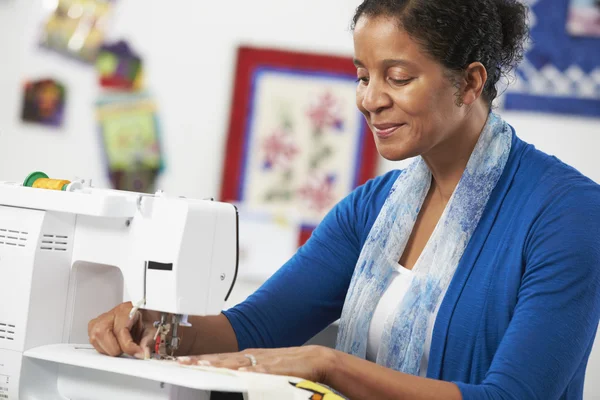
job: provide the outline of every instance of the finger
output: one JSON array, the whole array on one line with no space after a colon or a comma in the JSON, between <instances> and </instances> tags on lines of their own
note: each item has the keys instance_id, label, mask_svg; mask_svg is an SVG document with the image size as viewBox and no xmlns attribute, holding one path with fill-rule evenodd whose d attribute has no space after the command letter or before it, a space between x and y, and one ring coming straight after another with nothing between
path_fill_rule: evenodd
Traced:
<instances>
[{"instance_id":1,"label":"finger","mask_svg":"<svg viewBox=\"0 0 600 400\"><path fill-rule=\"evenodd\" d=\"M97 318L90 320L88 324L88 337L90 337L91 339L93 329L97 323Z\"/></svg>"},{"instance_id":2,"label":"finger","mask_svg":"<svg viewBox=\"0 0 600 400\"><path fill-rule=\"evenodd\" d=\"M221 353L219 354L214 354L195 356L191 356L190 359L194 361L205 361L209 363L216 363L223 362L229 359L241 357L241 353Z\"/></svg>"},{"instance_id":3,"label":"finger","mask_svg":"<svg viewBox=\"0 0 600 400\"><path fill-rule=\"evenodd\" d=\"M103 355L104 354L114 357L121 355L122 351L116 338L111 330L107 329L98 333L94 332L92 338L103 351Z\"/></svg>"},{"instance_id":4,"label":"finger","mask_svg":"<svg viewBox=\"0 0 600 400\"><path fill-rule=\"evenodd\" d=\"M140 346L142 350L144 359L149 359L151 355L151 349L153 348L154 344L154 337L155 331L153 330L149 330L146 332L144 332L144 336L143 336L141 341L140 342Z\"/></svg>"},{"instance_id":5,"label":"finger","mask_svg":"<svg viewBox=\"0 0 600 400\"><path fill-rule=\"evenodd\" d=\"M192 365L205 366L209 366L213 365L209 361L205 360L200 360L199 357L193 356L180 356L182 357L177 357L177 360L179 364L184 365Z\"/></svg>"},{"instance_id":6,"label":"finger","mask_svg":"<svg viewBox=\"0 0 600 400\"><path fill-rule=\"evenodd\" d=\"M139 322L141 321L141 314L138 310L133 316L132 318L128 318L128 323L127 321L126 327L130 330Z\"/></svg>"},{"instance_id":7,"label":"finger","mask_svg":"<svg viewBox=\"0 0 600 400\"><path fill-rule=\"evenodd\" d=\"M212 361L205 359L204 360L204 356L182 356L177 358L177 360L180 364L185 365L211 366L213 362L218 362L221 361L216 359Z\"/></svg>"},{"instance_id":8,"label":"finger","mask_svg":"<svg viewBox=\"0 0 600 400\"><path fill-rule=\"evenodd\" d=\"M253 366L250 358L241 353L231 353L229 354L188 357L182 357L178 358L180 363L186 365L212 366L218 368L223 368L236 370L240 368Z\"/></svg>"},{"instance_id":9,"label":"finger","mask_svg":"<svg viewBox=\"0 0 600 400\"><path fill-rule=\"evenodd\" d=\"M123 326L117 333L116 337L121 350L125 353L131 356L138 358L144 358L144 352L141 346L135 343L131 335L129 328Z\"/></svg>"},{"instance_id":10,"label":"finger","mask_svg":"<svg viewBox=\"0 0 600 400\"><path fill-rule=\"evenodd\" d=\"M90 344L92 344L96 351L102 354L107 355L108 355L104 349L96 339L90 337L90 341L89 339Z\"/></svg>"},{"instance_id":11,"label":"finger","mask_svg":"<svg viewBox=\"0 0 600 400\"><path fill-rule=\"evenodd\" d=\"M223 353L209 354L197 356L183 357L179 357L186 363L196 364L200 365L221 365L225 363L229 363L233 360L246 360L246 364L250 360L241 353L237 352L238 353ZM198 363L202 360L201 364Z\"/></svg>"}]
</instances>

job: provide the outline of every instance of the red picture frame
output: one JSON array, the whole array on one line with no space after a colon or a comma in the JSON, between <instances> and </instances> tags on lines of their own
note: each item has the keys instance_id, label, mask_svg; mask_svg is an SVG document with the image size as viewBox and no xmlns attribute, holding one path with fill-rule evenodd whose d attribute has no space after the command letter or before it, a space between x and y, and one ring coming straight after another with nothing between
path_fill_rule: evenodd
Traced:
<instances>
[{"instance_id":1,"label":"red picture frame","mask_svg":"<svg viewBox=\"0 0 600 400\"><path fill-rule=\"evenodd\" d=\"M242 46L238 48L233 91L221 182L220 201L235 202L240 201L240 182L243 177L245 154L244 144L251 113L251 102L253 78L255 71L260 68L275 68L305 72L330 73L345 76L356 81L356 70L352 58L303 52ZM354 187L358 186L375 176L378 155L372 134L364 118L361 127L364 131L360 148L361 153L356 161L357 167ZM309 238L314 226L302 226L299 242L300 246Z\"/></svg>"}]
</instances>

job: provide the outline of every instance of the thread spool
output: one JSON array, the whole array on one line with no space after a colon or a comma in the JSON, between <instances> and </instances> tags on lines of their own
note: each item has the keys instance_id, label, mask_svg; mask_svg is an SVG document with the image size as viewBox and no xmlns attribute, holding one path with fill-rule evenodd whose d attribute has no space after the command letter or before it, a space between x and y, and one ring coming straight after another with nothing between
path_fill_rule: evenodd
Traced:
<instances>
[{"instance_id":1,"label":"thread spool","mask_svg":"<svg viewBox=\"0 0 600 400\"><path fill-rule=\"evenodd\" d=\"M69 180L53 179L49 178L45 173L39 171L30 174L25 180L23 186L52 190L66 191L67 186L71 183Z\"/></svg>"}]
</instances>

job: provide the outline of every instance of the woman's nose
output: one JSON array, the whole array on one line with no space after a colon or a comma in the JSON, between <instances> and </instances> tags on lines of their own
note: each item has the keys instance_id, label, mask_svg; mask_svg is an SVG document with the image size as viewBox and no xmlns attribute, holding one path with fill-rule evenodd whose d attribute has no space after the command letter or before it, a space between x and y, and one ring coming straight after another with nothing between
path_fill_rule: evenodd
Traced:
<instances>
[{"instance_id":1,"label":"woman's nose","mask_svg":"<svg viewBox=\"0 0 600 400\"><path fill-rule=\"evenodd\" d=\"M382 84L377 82L373 80L370 80L367 86L362 99L362 105L368 112L373 113L377 113L391 106L392 104L392 100L389 94L385 90Z\"/></svg>"}]
</instances>

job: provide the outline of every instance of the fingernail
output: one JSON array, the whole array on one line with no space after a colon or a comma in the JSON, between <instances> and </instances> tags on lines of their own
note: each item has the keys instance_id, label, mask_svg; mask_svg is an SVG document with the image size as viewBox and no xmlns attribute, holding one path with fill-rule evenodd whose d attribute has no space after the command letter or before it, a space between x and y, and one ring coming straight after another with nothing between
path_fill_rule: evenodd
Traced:
<instances>
[{"instance_id":1,"label":"fingernail","mask_svg":"<svg viewBox=\"0 0 600 400\"><path fill-rule=\"evenodd\" d=\"M151 357L150 353L150 349L149 348L145 348L144 351L144 359L150 359Z\"/></svg>"},{"instance_id":2,"label":"fingernail","mask_svg":"<svg viewBox=\"0 0 600 400\"><path fill-rule=\"evenodd\" d=\"M208 361L204 360L200 360L196 362L196 365L203 366L211 366L211 363Z\"/></svg>"},{"instance_id":3,"label":"fingernail","mask_svg":"<svg viewBox=\"0 0 600 400\"><path fill-rule=\"evenodd\" d=\"M237 370L239 371L248 371L248 368L246 367L242 367Z\"/></svg>"},{"instance_id":4,"label":"fingernail","mask_svg":"<svg viewBox=\"0 0 600 400\"><path fill-rule=\"evenodd\" d=\"M143 359L141 360L145 359L145 354L143 353L136 353L135 352L134 357L138 359Z\"/></svg>"},{"instance_id":5,"label":"fingernail","mask_svg":"<svg viewBox=\"0 0 600 400\"><path fill-rule=\"evenodd\" d=\"M189 363L191 360L191 358L186 356L181 356L183 357L178 357L177 360L182 363Z\"/></svg>"}]
</instances>

